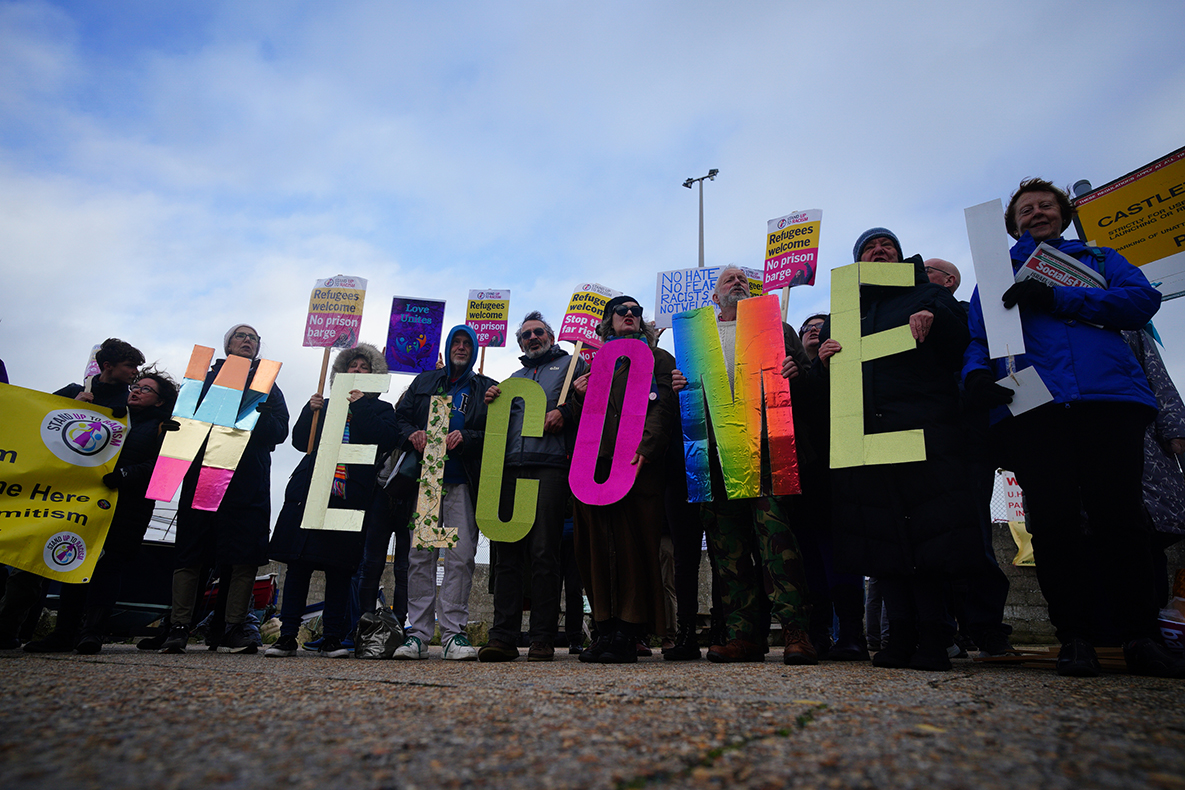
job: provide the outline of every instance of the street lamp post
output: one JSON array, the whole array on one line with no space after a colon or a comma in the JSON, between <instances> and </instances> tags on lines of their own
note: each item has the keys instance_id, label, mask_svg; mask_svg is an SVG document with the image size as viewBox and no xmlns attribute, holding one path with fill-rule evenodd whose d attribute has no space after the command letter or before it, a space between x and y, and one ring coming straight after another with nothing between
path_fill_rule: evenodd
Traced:
<instances>
[{"instance_id":1,"label":"street lamp post","mask_svg":"<svg viewBox=\"0 0 1185 790\"><path fill-rule=\"evenodd\" d=\"M683 186L690 189L694 183L699 183L699 253L698 264L699 268L704 268L704 230L703 207L703 185L702 183L705 179L714 181L719 171L718 169L710 169L707 175L699 178L689 178L684 181Z\"/></svg>"}]
</instances>

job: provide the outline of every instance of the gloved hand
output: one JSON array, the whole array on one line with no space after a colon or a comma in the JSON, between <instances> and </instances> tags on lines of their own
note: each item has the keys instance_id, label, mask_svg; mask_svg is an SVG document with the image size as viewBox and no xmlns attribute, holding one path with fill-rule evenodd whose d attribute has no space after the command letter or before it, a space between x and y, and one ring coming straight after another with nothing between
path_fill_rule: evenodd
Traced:
<instances>
[{"instance_id":1,"label":"gloved hand","mask_svg":"<svg viewBox=\"0 0 1185 790\"><path fill-rule=\"evenodd\" d=\"M271 404L269 400L265 400L257 404L256 411L262 414L270 413L271 409Z\"/></svg>"},{"instance_id":2,"label":"gloved hand","mask_svg":"<svg viewBox=\"0 0 1185 790\"><path fill-rule=\"evenodd\" d=\"M1056 298L1052 287L1033 279L1029 279L1016 283L1009 288L1003 293L1003 304L1006 309L1011 309L1015 304L1023 308L1047 312L1052 312L1056 305Z\"/></svg>"},{"instance_id":3,"label":"gloved hand","mask_svg":"<svg viewBox=\"0 0 1185 790\"><path fill-rule=\"evenodd\" d=\"M175 420L169 419L163 421L160 425L160 430L165 432L174 431L179 431L181 427L180 423Z\"/></svg>"},{"instance_id":4,"label":"gloved hand","mask_svg":"<svg viewBox=\"0 0 1185 790\"><path fill-rule=\"evenodd\" d=\"M964 386L968 401L971 405L984 408L993 408L1011 403L1014 391L996 383L994 376L990 371L980 369L972 371L965 379Z\"/></svg>"},{"instance_id":5,"label":"gloved hand","mask_svg":"<svg viewBox=\"0 0 1185 790\"><path fill-rule=\"evenodd\" d=\"M115 418L121 419L127 415L127 409L126 405L116 405L112 407L112 413Z\"/></svg>"},{"instance_id":6,"label":"gloved hand","mask_svg":"<svg viewBox=\"0 0 1185 790\"><path fill-rule=\"evenodd\" d=\"M102 481L105 486L111 489L117 489L126 477L126 473L121 469L116 469L116 470L103 476Z\"/></svg>"}]
</instances>

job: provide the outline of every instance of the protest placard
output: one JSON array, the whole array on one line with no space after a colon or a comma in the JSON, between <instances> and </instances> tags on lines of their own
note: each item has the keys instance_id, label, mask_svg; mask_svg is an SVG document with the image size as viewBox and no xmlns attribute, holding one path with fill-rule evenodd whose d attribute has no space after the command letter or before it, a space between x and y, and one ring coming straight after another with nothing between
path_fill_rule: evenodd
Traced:
<instances>
[{"instance_id":1,"label":"protest placard","mask_svg":"<svg viewBox=\"0 0 1185 790\"><path fill-rule=\"evenodd\" d=\"M303 346L323 348L354 348L358 343L367 281L362 278L339 275L328 279L317 280L310 299Z\"/></svg>"},{"instance_id":2,"label":"protest placard","mask_svg":"<svg viewBox=\"0 0 1185 790\"><path fill-rule=\"evenodd\" d=\"M1025 353L1023 329L1019 310L1003 308L1002 295L1014 283L1008 240L1004 230L1003 203L998 199L965 208L965 219L974 269L978 287L990 358L1014 357Z\"/></svg>"},{"instance_id":3,"label":"protest placard","mask_svg":"<svg viewBox=\"0 0 1185 790\"><path fill-rule=\"evenodd\" d=\"M397 296L393 298L385 355L390 372L417 374L435 369L440 348L446 302L442 301Z\"/></svg>"},{"instance_id":4,"label":"protest placard","mask_svg":"<svg viewBox=\"0 0 1185 790\"><path fill-rule=\"evenodd\" d=\"M763 285L765 293L770 293L779 288L814 284L818 261L819 238L822 210L813 209L793 213L768 221Z\"/></svg>"},{"instance_id":5,"label":"protest placard","mask_svg":"<svg viewBox=\"0 0 1185 790\"><path fill-rule=\"evenodd\" d=\"M87 583L98 560L117 501L117 492L102 484L103 476L113 471L127 434L128 420L114 418L109 408L0 383L0 409L6 417L0 422L0 458L4 468L0 481L0 562L55 580L71 583Z\"/></svg>"},{"instance_id":6,"label":"protest placard","mask_svg":"<svg viewBox=\"0 0 1185 790\"><path fill-rule=\"evenodd\" d=\"M563 320L557 340L564 340L575 343L575 354L584 357L591 365L591 360L583 354L586 346L598 350L604 341L596 334L596 328L604 316L605 307L608 301L622 293L596 283L581 283L575 288ZM569 367L559 398L559 405L565 405L575 366Z\"/></svg>"},{"instance_id":7,"label":"protest placard","mask_svg":"<svg viewBox=\"0 0 1185 790\"><path fill-rule=\"evenodd\" d=\"M510 290L469 290L466 315L466 324L473 328L477 336L479 347L505 347L508 329Z\"/></svg>"},{"instance_id":8,"label":"protest placard","mask_svg":"<svg viewBox=\"0 0 1185 790\"><path fill-rule=\"evenodd\" d=\"M596 283L581 283L575 288L562 323L557 340L579 343L599 348L603 341L595 332L596 327L602 319L606 303L612 298L622 293Z\"/></svg>"},{"instance_id":9,"label":"protest placard","mask_svg":"<svg viewBox=\"0 0 1185 790\"><path fill-rule=\"evenodd\" d=\"M671 328L673 316L679 313L711 305L715 308L712 298L716 281L721 271L728 267L719 266L666 271L658 273L656 285L655 320L657 328ZM749 278L750 296L761 296L763 292L763 273L759 270L740 266Z\"/></svg>"}]
</instances>

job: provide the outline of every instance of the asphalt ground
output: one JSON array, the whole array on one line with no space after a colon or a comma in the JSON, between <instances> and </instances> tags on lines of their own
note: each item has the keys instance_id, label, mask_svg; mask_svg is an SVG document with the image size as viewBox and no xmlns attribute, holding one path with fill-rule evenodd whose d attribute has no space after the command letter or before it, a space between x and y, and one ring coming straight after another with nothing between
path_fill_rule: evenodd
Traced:
<instances>
[{"instance_id":1,"label":"asphalt ground","mask_svg":"<svg viewBox=\"0 0 1185 790\"><path fill-rule=\"evenodd\" d=\"M824 663L816 667L784 667L776 649L764 664L672 663L658 656L623 666L582 664L562 650L552 662L497 664L444 662L434 647L428 660L411 662L326 659L307 652L292 658L214 654L195 644L185 655L161 655L110 644L97 656L0 653L0 788L457 788L811 787L824 788L1185 788L1185 682L1111 674L1095 679L1061 679L1050 669L957 662L946 673L875 669L867 663Z\"/></svg>"}]
</instances>

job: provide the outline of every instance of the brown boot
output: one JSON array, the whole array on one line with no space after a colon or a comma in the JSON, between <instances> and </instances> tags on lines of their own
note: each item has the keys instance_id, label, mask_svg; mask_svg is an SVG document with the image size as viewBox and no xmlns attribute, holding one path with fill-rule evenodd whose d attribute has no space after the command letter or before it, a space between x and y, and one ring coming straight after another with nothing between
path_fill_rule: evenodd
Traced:
<instances>
[{"instance_id":1,"label":"brown boot","mask_svg":"<svg viewBox=\"0 0 1185 790\"><path fill-rule=\"evenodd\" d=\"M807 633L802 629L791 626L784 626L783 630L784 636L784 646L783 663L787 665L818 665L818 658L817 653Z\"/></svg>"},{"instance_id":2,"label":"brown boot","mask_svg":"<svg viewBox=\"0 0 1185 790\"><path fill-rule=\"evenodd\" d=\"M554 657L554 646L550 643L540 641L536 641L531 643L528 653L528 662L539 661L552 661Z\"/></svg>"},{"instance_id":3,"label":"brown boot","mask_svg":"<svg viewBox=\"0 0 1185 790\"><path fill-rule=\"evenodd\" d=\"M708 651L707 658L711 662L720 663L763 662L765 658L765 650L756 643L741 639L733 639L724 645L712 645Z\"/></svg>"}]
</instances>

